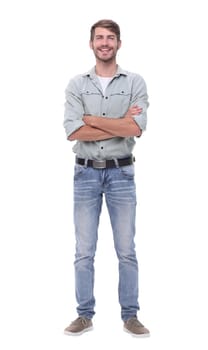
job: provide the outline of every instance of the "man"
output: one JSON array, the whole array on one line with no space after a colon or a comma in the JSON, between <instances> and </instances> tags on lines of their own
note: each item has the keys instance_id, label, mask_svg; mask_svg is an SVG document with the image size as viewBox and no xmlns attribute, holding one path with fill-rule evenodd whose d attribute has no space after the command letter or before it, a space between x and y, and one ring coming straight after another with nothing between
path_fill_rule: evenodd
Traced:
<instances>
[{"instance_id":1,"label":"man","mask_svg":"<svg viewBox=\"0 0 208 350\"><path fill-rule=\"evenodd\" d=\"M76 241L75 268L75 277L78 318L65 329L65 334L78 335L93 328L92 321L94 313L95 300L93 292L94 282L94 260L98 235L97 234L103 195L104 193L112 227L114 243L119 263L119 300L121 308L121 317L124 323L124 330L134 335L139 336L149 335L149 330L142 325L137 318L138 305L138 264L135 249L134 239L135 233L136 195L134 177L134 159L132 152L135 142L135 138L141 135L146 126L146 110L148 106L148 99L145 82L140 75L125 71L115 63L117 52L121 45L119 25L111 20L100 20L91 27L90 47L94 53L96 61L95 67L87 73L77 76L70 81L66 90L66 96L64 126L68 140L72 141L77 140L73 150L76 155L76 159L74 179L74 217Z\"/></svg>"}]
</instances>

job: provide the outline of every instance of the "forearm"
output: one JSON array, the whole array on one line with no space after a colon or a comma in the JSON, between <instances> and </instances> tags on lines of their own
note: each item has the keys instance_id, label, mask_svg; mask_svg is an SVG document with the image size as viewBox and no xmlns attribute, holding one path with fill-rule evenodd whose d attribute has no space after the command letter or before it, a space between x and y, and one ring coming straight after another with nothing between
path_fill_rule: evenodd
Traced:
<instances>
[{"instance_id":1,"label":"forearm","mask_svg":"<svg viewBox=\"0 0 208 350\"><path fill-rule=\"evenodd\" d=\"M114 136L110 133L106 131L92 127L88 125L85 125L83 126L71 134L68 138L68 140L72 141L76 140L83 141L98 141L113 138Z\"/></svg>"},{"instance_id":2,"label":"forearm","mask_svg":"<svg viewBox=\"0 0 208 350\"><path fill-rule=\"evenodd\" d=\"M123 137L136 136L140 136L142 132L141 130L133 118L111 118L91 116L87 116L83 118L83 119L86 124L96 129L99 129L112 135L115 137Z\"/></svg>"}]
</instances>

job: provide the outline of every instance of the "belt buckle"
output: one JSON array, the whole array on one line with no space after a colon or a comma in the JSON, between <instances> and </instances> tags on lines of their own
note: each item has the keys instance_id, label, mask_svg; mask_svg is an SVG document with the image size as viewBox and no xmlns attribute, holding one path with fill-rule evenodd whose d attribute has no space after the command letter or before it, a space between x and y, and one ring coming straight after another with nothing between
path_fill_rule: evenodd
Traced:
<instances>
[{"instance_id":1,"label":"belt buckle","mask_svg":"<svg viewBox=\"0 0 208 350\"><path fill-rule=\"evenodd\" d=\"M93 160L93 163L92 161L93 168L98 169L102 169L106 168L106 160L99 161L97 160Z\"/></svg>"}]
</instances>

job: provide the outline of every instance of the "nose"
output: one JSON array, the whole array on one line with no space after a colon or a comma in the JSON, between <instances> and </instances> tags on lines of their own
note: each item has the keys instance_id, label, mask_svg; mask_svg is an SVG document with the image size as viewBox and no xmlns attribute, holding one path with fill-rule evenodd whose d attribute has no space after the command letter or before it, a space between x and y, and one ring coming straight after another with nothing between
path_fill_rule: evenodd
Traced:
<instances>
[{"instance_id":1,"label":"nose","mask_svg":"<svg viewBox=\"0 0 208 350\"><path fill-rule=\"evenodd\" d=\"M105 38L105 36L102 40L102 46L108 46L108 38Z\"/></svg>"}]
</instances>

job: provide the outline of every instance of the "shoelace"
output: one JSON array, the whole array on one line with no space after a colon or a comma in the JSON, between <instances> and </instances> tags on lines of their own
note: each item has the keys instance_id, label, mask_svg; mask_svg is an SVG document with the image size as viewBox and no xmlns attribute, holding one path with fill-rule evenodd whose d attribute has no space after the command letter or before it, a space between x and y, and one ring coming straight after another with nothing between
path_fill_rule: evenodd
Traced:
<instances>
[{"instance_id":1,"label":"shoelace","mask_svg":"<svg viewBox=\"0 0 208 350\"><path fill-rule=\"evenodd\" d=\"M84 325L85 325L87 324L87 320L85 318L80 316L81 317L79 317L72 323L75 324L79 324L80 322Z\"/></svg>"},{"instance_id":2,"label":"shoelace","mask_svg":"<svg viewBox=\"0 0 208 350\"><path fill-rule=\"evenodd\" d=\"M136 318L132 318L128 320L127 323L130 324L141 327L144 327L142 323Z\"/></svg>"}]
</instances>

